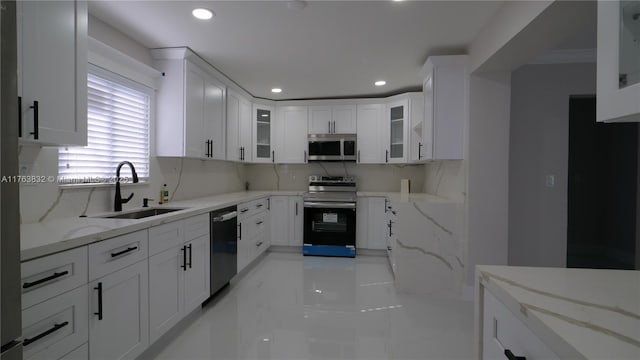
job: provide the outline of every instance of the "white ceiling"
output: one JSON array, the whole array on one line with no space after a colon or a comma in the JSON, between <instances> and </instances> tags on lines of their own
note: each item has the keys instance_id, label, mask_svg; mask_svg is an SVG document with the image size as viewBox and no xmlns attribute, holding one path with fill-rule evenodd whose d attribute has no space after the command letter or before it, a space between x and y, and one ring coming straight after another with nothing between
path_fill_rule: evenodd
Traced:
<instances>
[{"instance_id":1,"label":"white ceiling","mask_svg":"<svg viewBox=\"0 0 640 360\"><path fill-rule=\"evenodd\" d=\"M428 55L462 54L478 33L497 11L503 1L409 1L403 2L381 1L309 1L305 9L290 9L284 1L89 1L89 9L91 14L121 31L148 48L188 46L254 96L272 99L286 99L376 96L417 89L421 86L420 69ZM210 21L197 20L191 16L191 9L203 6L214 11L216 16ZM387 85L379 88L372 83L379 79L387 80ZM284 88L282 94L273 94L269 91L274 87Z\"/></svg>"}]
</instances>

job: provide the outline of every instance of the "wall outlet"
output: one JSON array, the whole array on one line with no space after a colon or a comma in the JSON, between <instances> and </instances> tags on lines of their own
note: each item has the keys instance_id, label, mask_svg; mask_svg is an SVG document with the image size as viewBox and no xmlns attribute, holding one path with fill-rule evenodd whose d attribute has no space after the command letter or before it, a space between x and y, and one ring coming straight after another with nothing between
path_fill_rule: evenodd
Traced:
<instances>
[{"instance_id":1,"label":"wall outlet","mask_svg":"<svg viewBox=\"0 0 640 360\"><path fill-rule=\"evenodd\" d=\"M555 185L555 175L549 174L550 175L546 175L546 178L545 183L546 187L548 187L553 188Z\"/></svg>"}]
</instances>

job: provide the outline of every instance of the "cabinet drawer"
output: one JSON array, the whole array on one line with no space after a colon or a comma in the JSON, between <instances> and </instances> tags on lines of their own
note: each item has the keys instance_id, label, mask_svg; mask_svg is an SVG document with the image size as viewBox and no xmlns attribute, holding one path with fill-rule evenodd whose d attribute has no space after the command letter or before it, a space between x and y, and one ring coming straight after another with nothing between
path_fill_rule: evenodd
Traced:
<instances>
[{"instance_id":1,"label":"cabinet drawer","mask_svg":"<svg viewBox=\"0 0 640 360\"><path fill-rule=\"evenodd\" d=\"M268 198L263 198L255 200L249 202L238 204L238 220L241 221L264 211L268 210L268 202L269 202Z\"/></svg>"},{"instance_id":2,"label":"cabinet drawer","mask_svg":"<svg viewBox=\"0 0 640 360\"><path fill-rule=\"evenodd\" d=\"M21 265L22 303L22 310L43 301L87 283L88 275L87 265L88 261L87 246L78 248L38 259L22 263Z\"/></svg>"},{"instance_id":3,"label":"cabinet drawer","mask_svg":"<svg viewBox=\"0 0 640 360\"><path fill-rule=\"evenodd\" d=\"M84 344L78 348L67 354L62 358L59 360L85 360L89 358L88 351L88 344L86 343Z\"/></svg>"},{"instance_id":4,"label":"cabinet drawer","mask_svg":"<svg viewBox=\"0 0 640 360\"><path fill-rule=\"evenodd\" d=\"M26 309L22 311L24 356L24 360L47 359L59 359L84 343L88 342L88 295L87 284L78 288Z\"/></svg>"},{"instance_id":5,"label":"cabinet drawer","mask_svg":"<svg viewBox=\"0 0 640 360\"><path fill-rule=\"evenodd\" d=\"M209 213L196 216L184 220L184 225L185 241L190 241L205 235L208 235L210 231L210 217Z\"/></svg>"},{"instance_id":6,"label":"cabinet drawer","mask_svg":"<svg viewBox=\"0 0 640 360\"><path fill-rule=\"evenodd\" d=\"M269 229L269 213L263 212L242 221L242 229L241 240L248 240L252 239L259 233L267 232Z\"/></svg>"},{"instance_id":7,"label":"cabinet drawer","mask_svg":"<svg viewBox=\"0 0 640 360\"><path fill-rule=\"evenodd\" d=\"M177 221L153 227L149 229L149 254L154 255L176 246L178 246L184 243L184 221Z\"/></svg>"},{"instance_id":8,"label":"cabinet drawer","mask_svg":"<svg viewBox=\"0 0 640 360\"><path fill-rule=\"evenodd\" d=\"M526 357L527 360L554 360L560 358L554 353L538 338L508 309L487 290L485 288L484 293L483 336L483 359L487 360L500 359L508 359L504 354L505 349L509 349L515 356L519 356Z\"/></svg>"},{"instance_id":9,"label":"cabinet drawer","mask_svg":"<svg viewBox=\"0 0 640 360\"><path fill-rule=\"evenodd\" d=\"M144 230L132 233L109 239L104 241L89 245L89 281L94 280L110 273L147 258L148 254L148 230Z\"/></svg>"}]
</instances>

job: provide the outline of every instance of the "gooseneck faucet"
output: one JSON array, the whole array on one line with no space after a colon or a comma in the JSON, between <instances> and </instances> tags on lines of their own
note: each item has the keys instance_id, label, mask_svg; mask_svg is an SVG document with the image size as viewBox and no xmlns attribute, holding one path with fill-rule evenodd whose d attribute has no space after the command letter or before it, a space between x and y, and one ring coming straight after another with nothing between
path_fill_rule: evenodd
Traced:
<instances>
[{"instance_id":1,"label":"gooseneck faucet","mask_svg":"<svg viewBox=\"0 0 640 360\"><path fill-rule=\"evenodd\" d=\"M120 184L120 171L123 165L127 165L131 168L132 176L132 183L138 183L139 181L138 176L132 163L128 161L123 161L118 164L116 171L116 183L114 205L114 211L122 211L122 204L127 202L131 200L135 193L131 193L126 199L122 199L121 195Z\"/></svg>"}]
</instances>

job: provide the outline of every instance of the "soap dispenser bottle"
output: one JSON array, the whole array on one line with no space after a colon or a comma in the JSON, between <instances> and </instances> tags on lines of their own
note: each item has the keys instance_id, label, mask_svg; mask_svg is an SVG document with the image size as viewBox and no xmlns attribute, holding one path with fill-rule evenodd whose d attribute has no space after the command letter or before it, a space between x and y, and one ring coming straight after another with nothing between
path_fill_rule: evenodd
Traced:
<instances>
[{"instance_id":1,"label":"soap dispenser bottle","mask_svg":"<svg viewBox=\"0 0 640 360\"><path fill-rule=\"evenodd\" d=\"M169 199L169 193L168 189L167 184L164 184L160 192L160 202L161 204L165 204L168 203Z\"/></svg>"}]
</instances>

